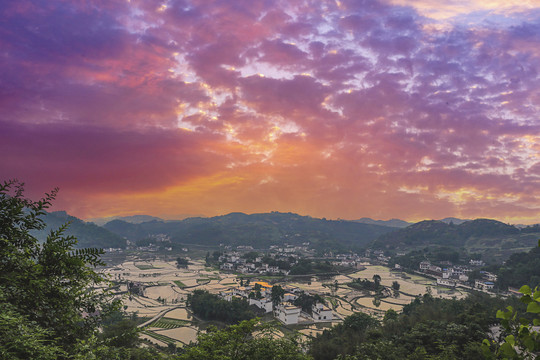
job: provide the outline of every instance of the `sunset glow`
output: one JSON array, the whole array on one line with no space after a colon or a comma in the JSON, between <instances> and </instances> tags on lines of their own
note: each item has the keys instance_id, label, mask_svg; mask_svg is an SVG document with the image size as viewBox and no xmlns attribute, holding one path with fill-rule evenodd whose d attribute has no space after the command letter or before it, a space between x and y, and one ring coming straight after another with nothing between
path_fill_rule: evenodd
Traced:
<instances>
[{"instance_id":1,"label":"sunset glow","mask_svg":"<svg viewBox=\"0 0 540 360\"><path fill-rule=\"evenodd\" d=\"M540 4L536 1L447 1L443 7L438 0L335 1L193 0L104 0L39 2L20 0L2 6L0 29L0 179L17 178L25 182L28 192L35 197L57 186L61 189L55 207L82 218L144 214L176 219L180 214L213 216L238 211L246 213L280 211L330 218L398 218L411 221L452 216L466 218L486 217L514 223L540 223Z\"/></svg>"}]
</instances>

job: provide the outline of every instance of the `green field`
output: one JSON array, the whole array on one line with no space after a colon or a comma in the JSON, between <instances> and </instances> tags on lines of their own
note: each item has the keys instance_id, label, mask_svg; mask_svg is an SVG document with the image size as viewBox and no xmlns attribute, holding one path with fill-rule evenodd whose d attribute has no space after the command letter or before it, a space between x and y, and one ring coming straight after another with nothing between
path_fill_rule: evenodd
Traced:
<instances>
[{"instance_id":1,"label":"green field","mask_svg":"<svg viewBox=\"0 0 540 360\"><path fill-rule=\"evenodd\" d=\"M189 324L190 322L188 321L164 317L150 324L149 326L152 327L160 328L169 329L181 327Z\"/></svg>"},{"instance_id":2,"label":"green field","mask_svg":"<svg viewBox=\"0 0 540 360\"><path fill-rule=\"evenodd\" d=\"M182 282L178 280L174 280L174 283L179 287L182 289L186 287L186 285Z\"/></svg>"},{"instance_id":3,"label":"green field","mask_svg":"<svg viewBox=\"0 0 540 360\"><path fill-rule=\"evenodd\" d=\"M155 339L163 342L167 344L175 344L179 343L179 341L175 339L168 337L164 335L158 334L152 331L147 330L143 330L142 333L147 335Z\"/></svg>"}]
</instances>

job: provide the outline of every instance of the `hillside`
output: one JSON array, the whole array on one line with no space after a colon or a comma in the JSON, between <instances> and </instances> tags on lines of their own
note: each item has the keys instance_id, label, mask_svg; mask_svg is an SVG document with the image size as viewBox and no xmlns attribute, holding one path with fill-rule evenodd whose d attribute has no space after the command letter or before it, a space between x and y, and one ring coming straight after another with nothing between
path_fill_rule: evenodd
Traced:
<instances>
[{"instance_id":1,"label":"hillside","mask_svg":"<svg viewBox=\"0 0 540 360\"><path fill-rule=\"evenodd\" d=\"M169 234L173 243L211 245L250 245L257 248L286 243L293 244L300 244L304 242L309 242L315 247L321 249L344 249L365 247L380 235L394 231L392 227L359 223L350 221L320 219L289 213L272 212L272 213L253 214L233 213L227 215L208 218L190 218L180 221L154 221L137 224L131 224L117 219L104 225L105 228L121 236L135 241L157 234Z\"/></svg>"},{"instance_id":2,"label":"hillside","mask_svg":"<svg viewBox=\"0 0 540 360\"><path fill-rule=\"evenodd\" d=\"M32 232L40 241L44 241L50 230L54 230L70 221L70 224L64 235L73 235L78 239L77 248L87 248L91 247L104 248L125 248L127 241L120 236L104 228L92 223L88 223L69 215L64 211L50 212L41 218L46 222L46 227L44 230Z\"/></svg>"},{"instance_id":3,"label":"hillside","mask_svg":"<svg viewBox=\"0 0 540 360\"><path fill-rule=\"evenodd\" d=\"M381 220L376 220L369 218L364 217L364 218L359 219L357 220L353 220L354 222L377 225L393 227L398 228L404 228L413 224L399 219Z\"/></svg>"},{"instance_id":4,"label":"hillside","mask_svg":"<svg viewBox=\"0 0 540 360\"><path fill-rule=\"evenodd\" d=\"M538 243L539 246L532 249L528 252L513 254L498 271L497 287L504 289L510 286L513 287L518 288L524 285L529 285L533 290L536 286L540 286L540 239Z\"/></svg>"},{"instance_id":5,"label":"hillside","mask_svg":"<svg viewBox=\"0 0 540 360\"><path fill-rule=\"evenodd\" d=\"M131 216L115 216L111 217L99 218L88 219L88 222L91 222L99 226L103 226L105 224L114 220L121 220L130 223L134 223L136 224L144 222L152 221L156 220L157 221L164 221L160 218L148 215L133 215Z\"/></svg>"},{"instance_id":6,"label":"hillside","mask_svg":"<svg viewBox=\"0 0 540 360\"><path fill-rule=\"evenodd\" d=\"M485 254L484 258L496 262L500 262L514 253L530 249L535 246L540 233L537 228L530 227L525 230L495 220L485 219L477 219L458 224L432 220L419 222L408 227L391 233L381 235L372 245L376 248L380 248L400 250L412 250L432 246L441 246L459 248L464 248L467 252Z\"/></svg>"}]
</instances>

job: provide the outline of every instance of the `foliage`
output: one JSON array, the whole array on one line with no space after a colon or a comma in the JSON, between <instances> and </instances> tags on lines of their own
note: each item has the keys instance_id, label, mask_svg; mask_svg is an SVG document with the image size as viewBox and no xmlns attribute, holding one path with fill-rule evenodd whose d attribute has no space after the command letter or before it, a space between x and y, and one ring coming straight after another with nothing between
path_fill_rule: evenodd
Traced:
<instances>
[{"instance_id":1,"label":"foliage","mask_svg":"<svg viewBox=\"0 0 540 360\"><path fill-rule=\"evenodd\" d=\"M28 334L23 326L16 328L20 333L20 339L27 337L30 343L34 340L49 348L51 354L59 353L58 349L67 354L72 353L78 343L93 336L103 317L120 305L111 299L107 291L95 290L94 287L104 285L106 278L94 271L94 267L102 264L98 257L104 252L97 249L74 249L77 240L72 236L63 236L66 226L51 231L42 245L30 232L34 230L42 230L45 226L43 221L38 217L43 216L57 193L56 189L42 199L36 202L24 198L24 185L17 181L8 181L0 185L0 289L3 320L17 322L27 321L33 333ZM0 337L10 337L9 333L3 333Z\"/></svg>"},{"instance_id":2,"label":"foliage","mask_svg":"<svg viewBox=\"0 0 540 360\"><path fill-rule=\"evenodd\" d=\"M302 292L293 302L294 305L302 308L303 311L309 314L313 313L312 312L312 306L317 303L325 303L324 299L319 295L318 294L312 295Z\"/></svg>"},{"instance_id":3,"label":"foliage","mask_svg":"<svg viewBox=\"0 0 540 360\"><path fill-rule=\"evenodd\" d=\"M333 359L340 355L342 359L367 359L371 360L380 359L415 359L478 360L483 358L480 343L496 322L492 315L493 311L506 302L485 294L474 294L463 300L437 299L427 294L416 299L410 304L405 306L401 315L392 310L387 312L381 323L365 314L353 314L354 318L348 317L342 324L324 332L312 341L309 352L316 360Z\"/></svg>"},{"instance_id":4,"label":"foliage","mask_svg":"<svg viewBox=\"0 0 540 360\"><path fill-rule=\"evenodd\" d=\"M209 359L218 360L250 360L254 359L261 360L308 360L309 356L305 355L301 350L301 345L296 337L292 337L274 338L273 333L275 331L274 327L261 325L257 319L244 321L236 325L231 326L223 330L217 330L213 328L208 329L206 334L199 334L197 344L191 345L184 348L179 358L181 360L205 360Z\"/></svg>"},{"instance_id":5,"label":"foliage","mask_svg":"<svg viewBox=\"0 0 540 360\"><path fill-rule=\"evenodd\" d=\"M246 300L233 297L231 302L222 299L215 295L203 290L194 290L187 298L187 305L190 307L194 314L206 320L217 320L232 324L237 323L243 320L254 318L255 314L250 309Z\"/></svg>"},{"instance_id":6,"label":"foliage","mask_svg":"<svg viewBox=\"0 0 540 360\"><path fill-rule=\"evenodd\" d=\"M336 271L335 267L327 261L313 261L306 259L300 259L297 264L292 267L289 274L292 275L303 275L312 274L331 273Z\"/></svg>"},{"instance_id":7,"label":"foliage","mask_svg":"<svg viewBox=\"0 0 540 360\"><path fill-rule=\"evenodd\" d=\"M176 260L176 264L177 268L187 268L188 264L189 266L189 262L188 260L184 258L178 257Z\"/></svg>"},{"instance_id":8,"label":"foliage","mask_svg":"<svg viewBox=\"0 0 540 360\"><path fill-rule=\"evenodd\" d=\"M536 359L540 354L540 331L538 330L540 325L540 287L535 287L533 291L528 285L524 285L518 291L524 295L520 298L521 302L527 305L525 316L518 317L519 311L515 310L513 306L509 306L504 310L498 310L496 316L500 320L506 336L502 344L484 339L482 346L485 354L490 355L494 353L497 358L506 359ZM540 249L540 239L539 244Z\"/></svg>"},{"instance_id":9,"label":"foliage","mask_svg":"<svg viewBox=\"0 0 540 360\"><path fill-rule=\"evenodd\" d=\"M274 285L271 290L271 299L274 306L278 305L282 300L285 293L285 291L282 287L278 285Z\"/></svg>"},{"instance_id":10,"label":"foliage","mask_svg":"<svg viewBox=\"0 0 540 360\"><path fill-rule=\"evenodd\" d=\"M506 289L509 286L518 288L520 286L525 284L532 288L540 285L540 247L536 247L525 253L517 253L512 255L499 270L496 286L502 289Z\"/></svg>"},{"instance_id":11,"label":"foliage","mask_svg":"<svg viewBox=\"0 0 540 360\"><path fill-rule=\"evenodd\" d=\"M49 340L51 333L49 330L45 329L35 322L28 320L28 318L21 314L10 304L4 302L3 296L0 300L0 359L56 359L64 354L61 348L50 341Z\"/></svg>"},{"instance_id":12,"label":"foliage","mask_svg":"<svg viewBox=\"0 0 540 360\"><path fill-rule=\"evenodd\" d=\"M347 284L348 286L357 290L374 291L381 291L382 286L380 284L381 279L379 275L375 274L373 278L374 280L375 281L371 281L368 279L356 278L351 282Z\"/></svg>"},{"instance_id":13,"label":"foliage","mask_svg":"<svg viewBox=\"0 0 540 360\"><path fill-rule=\"evenodd\" d=\"M327 360L334 359L339 355L353 354L357 345L363 342L366 338L368 330L378 327L379 324L377 320L364 313L355 313L345 318L344 322L337 325L328 330L323 330L325 331L310 342L308 353L316 360Z\"/></svg>"}]
</instances>

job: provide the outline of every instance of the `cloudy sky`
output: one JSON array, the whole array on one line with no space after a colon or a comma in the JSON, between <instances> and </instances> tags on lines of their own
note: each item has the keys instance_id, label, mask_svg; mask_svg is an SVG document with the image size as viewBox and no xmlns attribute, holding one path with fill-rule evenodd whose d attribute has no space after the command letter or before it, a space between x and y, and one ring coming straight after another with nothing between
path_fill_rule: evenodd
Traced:
<instances>
[{"instance_id":1,"label":"cloudy sky","mask_svg":"<svg viewBox=\"0 0 540 360\"><path fill-rule=\"evenodd\" d=\"M399 218L411 221L452 216L467 218L487 217L515 223L540 223L540 2L536 0L330 0L168 0L126 0L34 1L20 0L3 3L0 13L0 177L24 180L29 195L35 197L57 186L61 189L54 207L83 218L119 215L146 214L171 218L185 214L213 216L235 211L247 212L288 211L319 217L353 219L365 216L380 219Z\"/></svg>"}]
</instances>

